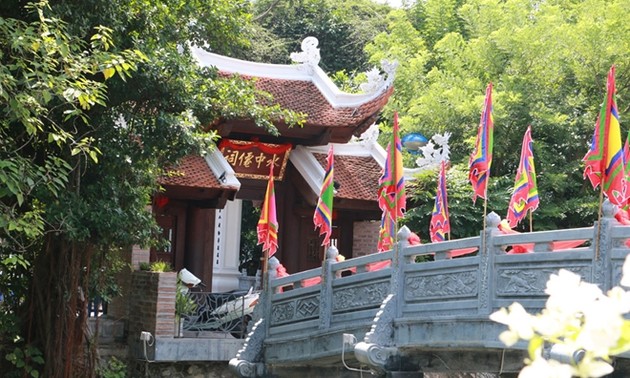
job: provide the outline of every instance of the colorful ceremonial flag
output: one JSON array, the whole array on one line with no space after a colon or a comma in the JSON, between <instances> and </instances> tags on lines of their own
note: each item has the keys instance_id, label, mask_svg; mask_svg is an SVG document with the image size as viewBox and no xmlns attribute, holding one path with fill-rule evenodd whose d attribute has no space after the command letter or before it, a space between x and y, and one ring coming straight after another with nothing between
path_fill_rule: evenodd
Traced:
<instances>
[{"instance_id":1,"label":"colorful ceremonial flag","mask_svg":"<svg viewBox=\"0 0 630 378\"><path fill-rule=\"evenodd\" d=\"M379 206L383 212L388 211L392 216L392 218L395 222L399 218L403 217L405 209L406 203L402 156L402 144L399 136L398 119L398 114L395 112L392 137L387 149L387 155L383 174L379 181L378 196Z\"/></svg>"},{"instance_id":2,"label":"colorful ceremonial flag","mask_svg":"<svg viewBox=\"0 0 630 378\"><path fill-rule=\"evenodd\" d=\"M394 242L395 223L390 215L388 211L384 211L382 215L381 223L379 231L379 235L377 248L378 252L382 252L390 250L393 248Z\"/></svg>"},{"instance_id":3,"label":"colorful ceremonial flag","mask_svg":"<svg viewBox=\"0 0 630 378\"><path fill-rule=\"evenodd\" d=\"M446 234L450 233L450 226L448 209L448 205L446 181L446 174L445 161L442 161L440 167L440 172L439 172L437 189L434 206L430 223L430 237L432 242L438 242L446 240Z\"/></svg>"},{"instance_id":4,"label":"colorful ceremonial flag","mask_svg":"<svg viewBox=\"0 0 630 378\"><path fill-rule=\"evenodd\" d=\"M481 116L475 147L469 159L469 178L473 188L473 203L478 196L487 199L487 185L489 177L492 160L493 142L493 133L492 96L492 83L489 83L486 90L486 95L483 110Z\"/></svg>"},{"instance_id":5,"label":"colorful ceremonial flag","mask_svg":"<svg viewBox=\"0 0 630 378\"><path fill-rule=\"evenodd\" d=\"M624 145L623 152L624 169L626 177L626 181L630 184L630 131L629 131ZM630 192L629 197L624 206L619 207L625 211L626 215L630 215ZM630 187L628 190L630 191Z\"/></svg>"},{"instance_id":6,"label":"colorful ceremonial flag","mask_svg":"<svg viewBox=\"0 0 630 378\"><path fill-rule=\"evenodd\" d=\"M515 227L524 218L528 211L533 211L538 208L539 202L533 152L533 141L531 135L531 126L528 126L523 139L520 160L516 175L513 193L509 204L507 217L510 227Z\"/></svg>"},{"instance_id":7,"label":"colorful ceremonial flag","mask_svg":"<svg viewBox=\"0 0 630 378\"><path fill-rule=\"evenodd\" d=\"M262 205L260 218L257 225L258 244L263 244L263 251L267 251L267 258L272 257L277 250L278 244L278 223L277 219L275 197L273 173L273 163L270 168L270 172L264 200Z\"/></svg>"},{"instance_id":8,"label":"colorful ceremonial flag","mask_svg":"<svg viewBox=\"0 0 630 378\"><path fill-rule=\"evenodd\" d=\"M585 164L584 177L589 179L594 189L600 184L604 193L613 205L624 206L628 198L628 184L625 171L618 111L615 99L615 69L613 65L608 74L606 98L600 110L590 148L583 160Z\"/></svg>"},{"instance_id":9,"label":"colorful ceremonial flag","mask_svg":"<svg viewBox=\"0 0 630 378\"><path fill-rule=\"evenodd\" d=\"M320 228L320 236L325 234L322 245L327 247L330 243L330 238L332 231L332 213L333 209L334 187L333 176L334 178L334 160L333 147L331 143L327 157L327 167L322 185L318 202L313 219L315 229Z\"/></svg>"}]
</instances>

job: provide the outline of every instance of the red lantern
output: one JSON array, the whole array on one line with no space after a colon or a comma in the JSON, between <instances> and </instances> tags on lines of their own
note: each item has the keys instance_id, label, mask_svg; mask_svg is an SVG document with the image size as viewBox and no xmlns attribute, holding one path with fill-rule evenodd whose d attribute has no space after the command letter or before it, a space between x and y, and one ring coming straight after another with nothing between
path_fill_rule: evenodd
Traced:
<instances>
[{"instance_id":1,"label":"red lantern","mask_svg":"<svg viewBox=\"0 0 630 378\"><path fill-rule=\"evenodd\" d=\"M169 200L169 198L163 195L157 195L155 198L155 203L158 208L162 208L166 206L168 204Z\"/></svg>"}]
</instances>

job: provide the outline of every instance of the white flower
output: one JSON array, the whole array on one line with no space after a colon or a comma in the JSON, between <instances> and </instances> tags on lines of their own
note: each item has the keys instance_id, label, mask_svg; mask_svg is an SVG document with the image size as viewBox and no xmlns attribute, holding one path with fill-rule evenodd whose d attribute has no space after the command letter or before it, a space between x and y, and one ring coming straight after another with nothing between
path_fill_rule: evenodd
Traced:
<instances>
[{"instance_id":1,"label":"white flower","mask_svg":"<svg viewBox=\"0 0 630 378\"><path fill-rule=\"evenodd\" d=\"M613 368L610 364L606 362L601 360L589 359L585 359L579 364L573 368L573 375L578 377L585 378L596 378L604 376L609 374L613 372Z\"/></svg>"},{"instance_id":2,"label":"white flower","mask_svg":"<svg viewBox=\"0 0 630 378\"><path fill-rule=\"evenodd\" d=\"M571 367L560 363L554 360L546 360L541 357L536 359L527 366L522 369L518 377L521 378L571 378L573 372Z\"/></svg>"},{"instance_id":3,"label":"white flower","mask_svg":"<svg viewBox=\"0 0 630 378\"><path fill-rule=\"evenodd\" d=\"M617 286L612 288L607 294L607 296L610 300L614 302L613 304L615 307L615 311L621 314L625 314L630 312L630 293L621 288Z\"/></svg>"},{"instance_id":4,"label":"white flower","mask_svg":"<svg viewBox=\"0 0 630 378\"><path fill-rule=\"evenodd\" d=\"M545 290L549 297L542 312L535 316L528 314L520 304L515 303L492 314L490 319L508 326L508 330L502 333L499 337L508 347L522 340L530 340L530 348L537 347L541 340L553 343L559 348L568 351L567 360L556 356L547 361L539 354L533 361L525 360L527 365L521 372L519 377L528 378L567 378L575 376L582 378L598 378L612 373L614 369L609 362L611 355L615 355L630 349L630 343L625 342L628 338L628 321L624 318L630 311L630 293L619 287L613 288L605 295L597 285L582 281L580 276L567 270L562 269L556 274L551 275ZM630 257L627 257L623 267L622 285L630 287ZM583 351L578 358L573 355L576 350ZM579 360L568 363L572 356Z\"/></svg>"},{"instance_id":5,"label":"white flower","mask_svg":"<svg viewBox=\"0 0 630 378\"><path fill-rule=\"evenodd\" d=\"M622 270L622 276L620 284L626 287L630 287L630 255L627 255Z\"/></svg>"},{"instance_id":6,"label":"white flower","mask_svg":"<svg viewBox=\"0 0 630 378\"><path fill-rule=\"evenodd\" d=\"M552 274L547 284L545 291L549 296L546 304L546 308L551 311L556 311L567 314L579 314L586 308L591 307L595 301L603 295L601 289L596 285L581 281L581 276L567 270L562 269L556 274Z\"/></svg>"},{"instance_id":7,"label":"white flower","mask_svg":"<svg viewBox=\"0 0 630 378\"><path fill-rule=\"evenodd\" d=\"M567 314L557 311L551 311L544 309L540 314L535 317L533 325L535 331L546 338L553 339L564 335L569 330L578 328L581 324L581 318L572 313Z\"/></svg>"},{"instance_id":8,"label":"white flower","mask_svg":"<svg viewBox=\"0 0 630 378\"><path fill-rule=\"evenodd\" d=\"M509 330L502 332L499 337L507 346L511 346L520 339L529 340L534 336L534 331L533 327L534 321L534 317L526 312L522 305L516 302L509 306L507 310L503 308L490 315L490 319L494 321L508 326Z\"/></svg>"},{"instance_id":9,"label":"white flower","mask_svg":"<svg viewBox=\"0 0 630 378\"><path fill-rule=\"evenodd\" d=\"M589 351L599 357L606 357L610 348L616 346L622 331L622 327L624 319L615 301L607 297L603 297L592 306L584 310L584 323L576 341L582 348Z\"/></svg>"}]
</instances>

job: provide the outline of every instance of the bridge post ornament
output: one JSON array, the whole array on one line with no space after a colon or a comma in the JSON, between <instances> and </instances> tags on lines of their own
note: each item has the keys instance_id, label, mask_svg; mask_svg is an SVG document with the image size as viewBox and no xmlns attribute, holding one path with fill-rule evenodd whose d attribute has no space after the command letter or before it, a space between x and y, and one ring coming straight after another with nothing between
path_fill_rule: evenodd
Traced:
<instances>
[{"instance_id":1,"label":"bridge post ornament","mask_svg":"<svg viewBox=\"0 0 630 378\"><path fill-rule=\"evenodd\" d=\"M232 358L229 362L229 367L233 374L238 377L245 378L251 378L260 377L264 376L264 365L261 363L252 363L248 361L240 360L236 358Z\"/></svg>"},{"instance_id":2,"label":"bridge post ornament","mask_svg":"<svg viewBox=\"0 0 630 378\"><path fill-rule=\"evenodd\" d=\"M263 360L263 353L265 334L265 321L263 317L257 321L248 335L243 346L238 352L235 358L230 359L229 366L230 370L238 377L259 377L264 375L264 365L261 361Z\"/></svg>"},{"instance_id":3,"label":"bridge post ornament","mask_svg":"<svg viewBox=\"0 0 630 378\"><path fill-rule=\"evenodd\" d=\"M374 368L378 371L385 371L388 360L392 357L398 355L398 348L392 346L394 343L393 337L394 333L393 322L396 316L396 295L390 293L383 302L375 317L370 330L365 336L363 341L356 344L354 348L355 357L360 361Z\"/></svg>"},{"instance_id":4,"label":"bridge post ornament","mask_svg":"<svg viewBox=\"0 0 630 378\"><path fill-rule=\"evenodd\" d=\"M400 290L402 285L401 282L403 275L403 269L404 263L402 263L403 250L409 245L408 239L411 234L410 229L406 225L401 227L397 234L397 239L398 241L394 247L391 266L392 270L392 275L390 281L390 293L395 294L400 294Z\"/></svg>"}]
</instances>

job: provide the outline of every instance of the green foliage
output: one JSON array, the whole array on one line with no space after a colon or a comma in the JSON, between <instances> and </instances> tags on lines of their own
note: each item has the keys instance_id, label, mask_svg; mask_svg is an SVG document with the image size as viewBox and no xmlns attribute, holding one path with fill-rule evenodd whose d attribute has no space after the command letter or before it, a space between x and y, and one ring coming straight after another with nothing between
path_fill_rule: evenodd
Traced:
<instances>
[{"instance_id":1,"label":"green foliage","mask_svg":"<svg viewBox=\"0 0 630 378\"><path fill-rule=\"evenodd\" d=\"M162 261L155 261L150 264L150 271L153 272L168 272L172 271L172 269L169 263Z\"/></svg>"},{"instance_id":2,"label":"green foliage","mask_svg":"<svg viewBox=\"0 0 630 378\"><path fill-rule=\"evenodd\" d=\"M177 283L176 292L175 313L178 318L184 316L188 315L195 312L197 308L197 304L192 298L187 295L188 290L186 286L178 279Z\"/></svg>"},{"instance_id":3,"label":"green foliage","mask_svg":"<svg viewBox=\"0 0 630 378\"><path fill-rule=\"evenodd\" d=\"M257 225L260 215L260 207L254 207L252 201L243 201L241 227L240 254L239 259L240 261L239 270L246 269L247 275L254 276L259 268L262 254L262 245L258 245Z\"/></svg>"},{"instance_id":4,"label":"green foliage","mask_svg":"<svg viewBox=\"0 0 630 378\"><path fill-rule=\"evenodd\" d=\"M385 112L389 119L395 109L400 113L401 133L420 132L427 136L450 131L451 161L456 165L466 165L476 137L485 88L488 82L493 82L494 148L490 185L501 185L487 189L492 202L498 190L501 201L489 204L489 208L504 216L507 205L503 200L511 191L519 158L522 136L529 124L532 128L541 207L534 214L534 230L590 226L596 220L597 194L582 178L583 165L581 159L587 151L600 105L605 95L606 74L613 63L617 68L617 100L621 116L630 110L628 102L630 48L630 30L624 22L622 9L630 6L629 0L575 2L570 0L538 3L516 0L500 2L483 0L451 1L417 1L411 9L390 13L387 32L378 36L366 48L372 62L394 57L400 64L395 81L396 90ZM479 223L478 213L468 211L472 201L460 208L454 194L450 214L456 218L461 211L472 217L469 221ZM435 188L424 199L431 203ZM458 227L453 227L453 235L459 235ZM422 212L428 218L428 204ZM471 234L474 227L461 234Z\"/></svg>"},{"instance_id":5,"label":"green foliage","mask_svg":"<svg viewBox=\"0 0 630 378\"><path fill-rule=\"evenodd\" d=\"M89 44L79 38L68 35L66 23L51 15L46 2L27 6L35 21L29 23L14 19L0 19L0 51L11 52L0 56L0 105L4 115L0 121L0 232L0 238L9 238L17 250L21 250L44 232L44 203L36 198L56 199L68 183L73 164L57 154L62 151L78 158L85 156L95 161L100 151L93 146L94 139L72 130L82 129L88 122L87 111L97 105L104 105L106 96L106 81L115 75L124 78L137 68L138 63L146 60L143 54L137 50L108 51L114 46L108 29L98 27Z\"/></svg>"},{"instance_id":6,"label":"green foliage","mask_svg":"<svg viewBox=\"0 0 630 378\"><path fill-rule=\"evenodd\" d=\"M120 274L125 268L129 268L129 264L125 262L122 256L122 250L109 250L105 249L100 252L92 262L90 281L90 287L89 292L90 298L104 301L106 303L111 303L112 299L123 294L119 282L119 278Z\"/></svg>"},{"instance_id":7,"label":"green foliage","mask_svg":"<svg viewBox=\"0 0 630 378\"><path fill-rule=\"evenodd\" d=\"M44 363L42 352L37 348L30 346L20 347L16 346L12 352L7 354L5 358L16 367L18 371L22 372L23 375L16 374L15 377L20 376L25 376L35 378L40 377L40 372L39 370Z\"/></svg>"},{"instance_id":8,"label":"green foliage","mask_svg":"<svg viewBox=\"0 0 630 378\"><path fill-rule=\"evenodd\" d=\"M127 365L122 361L115 357L111 357L107 362L107 364L103 366L99 369L99 377L104 378L123 378L127 377Z\"/></svg>"},{"instance_id":9,"label":"green foliage","mask_svg":"<svg viewBox=\"0 0 630 378\"><path fill-rule=\"evenodd\" d=\"M391 115L394 109L401 112L401 116L406 113L401 111L407 108L411 100L420 93L424 78L425 66L431 57L419 32L414 29L404 10L391 11L387 18L387 32L377 35L372 42L365 46L365 51L370 57L370 63L377 66L383 60L395 61L399 63L394 83L396 89L395 94L390 100L393 104L385 112ZM407 121L400 117L401 125Z\"/></svg>"},{"instance_id":10,"label":"green foliage","mask_svg":"<svg viewBox=\"0 0 630 378\"><path fill-rule=\"evenodd\" d=\"M109 298L120 291L112 284L113 274L120 266L107 256L134 245L155 246L159 228L147 207L153 194L159 191L158 179L165 169L187 154L208 154L218 136L206 126L219 119L249 118L271 133L277 132L272 121L282 119L292 126L302 123L303 116L266 104L270 95L257 92L252 82L237 78L222 78L213 69L200 69L189 52L187 43L210 46L211 51L227 54L242 47L248 42L242 32L249 27L248 1L200 0L98 0L87 2L56 0L38 2L23 9L21 0L6 0L0 6L0 144L0 291L13 294L4 306L15 320L15 326L2 337L10 340L27 329L20 321L27 321L32 332L28 333L35 346L40 346L47 362L42 374L49 376L74 376L61 361L79 361L72 353L81 349L75 341L84 339L71 331L87 329L73 311L67 312L69 318L48 317L50 308L65 309L76 300L79 290L65 288L80 286L89 297L98 295ZM80 249L84 265L66 257ZM61 350L53 345L69 345L73 347ZM25 294L34 292L42 295L40 299ZM88 271L93 275L90 284L85 278ZM47 266L60 266L66 268L53 271ZM39 274L38 281L32 280L35 271Z\"/></svg>"},{"instance_id":11,"label":"green foliage","mask_svg":"<svg viewBox=\"0 0 630 378\"><path fill-rule=\"evenodd\" d=\"M451 239L456 239L474 236L478 236L483 229L483 199L478 199L474 204L471 199L472 193L468 179L468 169L466 165L460 164L452 167L447 173L448 200L451 229ZM430 170L420 173L416 180L407 184L414 191L410 198L412 205L405 215L404 222L408 227L419 235L423 241L429 241L429 226L437 188L437 180L438 172ZM494 211L504 218L505 216L510 194L507 189L511 185L508 178L491 178L488 189L489 196L488 203L488 212Z\"/></svg>"},{"instance_id":12,"label":"green foliage","mask_svg":"<svg viewBox=\"0 0 630 378\"><path fill-rule=\"evenodd\" d=\"M417 4L408 12L410 16L410 20L414 23L414 27L422 33L424 39L429 46L433 46L447 34L458 31L462 29L462 20L458 17L457 10L463 1L459 0L428 0L415 3Z\"/></svg>"},{"instance_id":13,"label":"green foliage","mask_svg":"<svg viewBox=\"0 0 630 378\"><path fill-rule=\"evenodd\" d=\"M288 2L281 2L270 0L258 0L253 2L254 30L251 46L242 52L239 57L273 63L291 63L288 55L292 52L301 51L300 45L303 39L311 35L318 39L321 57L320 67L327 72L337 72L343 70L350 72L366 71L370 68L367 55L362 51L364 45L373 39L375 35L384 30L384 17L389 11L389 7L369 0L356 0L337 2L326 0L300 0Z\"/></svg>"}]
</instances>

